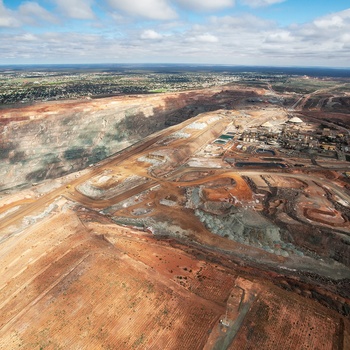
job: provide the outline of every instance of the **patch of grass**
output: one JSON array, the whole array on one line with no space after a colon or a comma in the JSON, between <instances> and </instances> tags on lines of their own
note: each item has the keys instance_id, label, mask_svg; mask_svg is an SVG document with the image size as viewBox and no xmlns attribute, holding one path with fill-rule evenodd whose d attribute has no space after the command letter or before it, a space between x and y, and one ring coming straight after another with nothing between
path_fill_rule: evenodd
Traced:
<instances>
[{"instance_id":1,"label":"patch of grass","mask_svg":"<svg viewBox=\"0 0 350 350\"><path fill-rule=\"evenodd\" d=\"M144 343L145 339L145 336L143 332L140 337L136 340L132 346L133 349Z\"/></svg>"},{"instance_id":2,"label":"patch of grass","mask_svg":"<svg viewBox=\"0 0 350 350\"><path fill-rule=\"evenodd\" d=\"M148 281L149 282L146 282L147 289L147 293L154 293L154 284Z\"/></svg>"},{"instance_id":3,"label":"patch of grass","mask_svg":"<svg viewBox=\"0 0 350 350\"><path fill-rule=\"evenodd\" d=\"M168 92L168 89L164 88L161 88L157 89L149 90L150 93L163 93Z\"/></svg>"}]
</instances>

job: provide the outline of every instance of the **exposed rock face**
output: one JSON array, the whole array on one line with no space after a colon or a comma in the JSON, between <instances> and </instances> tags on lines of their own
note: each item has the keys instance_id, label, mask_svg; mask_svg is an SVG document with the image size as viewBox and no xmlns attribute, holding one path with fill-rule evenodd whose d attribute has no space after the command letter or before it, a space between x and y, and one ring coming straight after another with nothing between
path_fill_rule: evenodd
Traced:
<instances>
[{"instance_id":1,"label":"exposed rock face","mask_svg":"<svg viewBox=\"0 0 350 350\"><path fill-rule=\"evenodd\" d=\"M256 95L255 91L242 91L225 89L224 93L219 89L171 94L109 98L97 100L56 103L45 103L17 109L4 109L0 111L0 192L17 187L23 187L50 178L55 178L74 171L82 169L89 165L97 162L122 149L167 126L181 122L202 112L216 110L222 108L232 108L234 99L236 104L239 98Z\"/></svg>"}]
</instances>

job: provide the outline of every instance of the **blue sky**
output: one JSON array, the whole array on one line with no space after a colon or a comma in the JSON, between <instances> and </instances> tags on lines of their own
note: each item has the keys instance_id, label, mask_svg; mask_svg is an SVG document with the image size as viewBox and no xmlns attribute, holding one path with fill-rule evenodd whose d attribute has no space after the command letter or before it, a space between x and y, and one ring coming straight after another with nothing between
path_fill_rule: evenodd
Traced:
<instances>
[{"instance_id":1,"label":"blue sky","mask_svg":"<svg viewBox=\"0 0 350 350\"><path fill-rule=\"evenodd\" d=\"M146 0L0 0L0 64L105 63L191 63L245 65L307 66L350 67L350 0Z\"/></svg>"}]
</instances>

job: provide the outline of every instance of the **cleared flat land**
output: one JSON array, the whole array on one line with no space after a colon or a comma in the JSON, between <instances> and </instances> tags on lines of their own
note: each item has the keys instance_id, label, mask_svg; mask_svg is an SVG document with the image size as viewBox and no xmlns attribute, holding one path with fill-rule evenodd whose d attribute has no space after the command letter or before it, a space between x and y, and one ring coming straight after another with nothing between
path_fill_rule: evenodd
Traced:
<instances>
[{"instance_id":1,"label":"cleared flat land","mask_svg":"<svg viewBox=\"0 0 350 350\"><path fill-rule=\"evenodd\" d=\"M135 251L129 251L119 243L113 245L101 236L94 235L81 224L73 212L69 212L45 223L45 235L38 226L35 232L29 232L13 248L0 252L8 257L16 255L16 250L23 252L18 258L7 265L5 270L11 269L11 279L4 273L1 278L2 288L0 347L4 349L21 347L26 349L45 348L134 349L176 349L182 346L189 349L201 349L205 341L207 332L217 320L223 309L222 303L225 296L221 297L220 304L215 297L207 299L192 292L178 284L177 278L171 279L158 265L160 260L155 257L157 252L166 259L171 259L170 265L176 270L175 264L184 263L189 267L198 268L199 263L177 250L154 246L151 237L142 237L127 242L135 248L142 248L146 256L140 257L135 256ZM217 277L206 285L209 290L216 288ZM42 233L39 246L31 247L32 242L39 243L34 235ZM49 240L55 237L56 246ZM151 261L147 264L147 257L152 257ZM61 227L63 220L67 225Z\"/></svg>"}]
</instances>

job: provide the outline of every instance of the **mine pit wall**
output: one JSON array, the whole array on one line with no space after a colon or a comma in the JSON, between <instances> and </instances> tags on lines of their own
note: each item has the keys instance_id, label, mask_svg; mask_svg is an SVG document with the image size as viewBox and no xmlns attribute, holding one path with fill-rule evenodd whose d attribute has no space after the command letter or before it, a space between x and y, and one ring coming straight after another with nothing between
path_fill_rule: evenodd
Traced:
<instances>
[{"instance_id":1,"label":"mine pit wall","mask_svg":"<svg viewBox=\"0 0 350 350\"><path fill-rule=\"evenodd\" d=\"M53 179L80 170L113 154L155 132L166 128L169 124L169 118L172 122L181 122L202 112L222 108L222 99L218 100L214 97L217 91L205 91L145 96L111 98L98 100L49 104L44 103L18 109L1 110L0 117L0 192L23 188L47 179Z\"/></svg>"}]
</instances>

